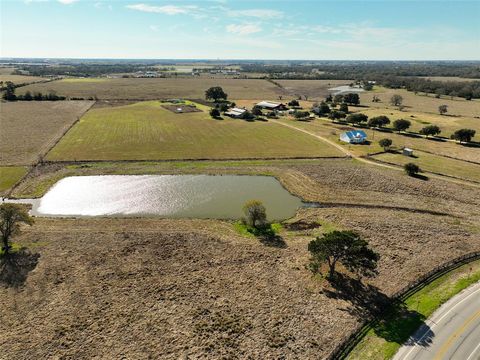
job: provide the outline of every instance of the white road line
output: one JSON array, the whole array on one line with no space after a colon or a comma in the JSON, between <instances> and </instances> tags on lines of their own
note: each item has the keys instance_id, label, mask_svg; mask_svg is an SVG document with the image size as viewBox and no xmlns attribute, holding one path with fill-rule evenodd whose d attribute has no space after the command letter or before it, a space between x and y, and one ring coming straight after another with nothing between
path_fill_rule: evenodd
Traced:
<instances>
[{"instance_id":1,"label":"white road line","mask_svg":"<svg viewBox=\"0 0 480 360\"><path fill-rule=\"evenodd\" d=\"M456 304L444 314L435 322L433 320L429 321L429 324L427 324L429 327L417 342L421 342L426 335L429 334L429 331L433 331L433 327L437 324L444 318L459 305L465 301L469 298L474 294L480 291L480 286L479 289L478 289L471 293L466 297ZM418 350L414 343L409 351L409 352L401 359L406 360L414 350Z\"/></svg>"},{"instance_id":2,"label":"white road line","mask_svg":"<svg viewBox=\"0 0 480 360\"><path fill-rule=\"evenodd\" d=\"M473 357L477 351L478 350L480 349L480 342L475 348L473 351L466 360L470 360L474 358Z\"/></svg>"}]
</instances>

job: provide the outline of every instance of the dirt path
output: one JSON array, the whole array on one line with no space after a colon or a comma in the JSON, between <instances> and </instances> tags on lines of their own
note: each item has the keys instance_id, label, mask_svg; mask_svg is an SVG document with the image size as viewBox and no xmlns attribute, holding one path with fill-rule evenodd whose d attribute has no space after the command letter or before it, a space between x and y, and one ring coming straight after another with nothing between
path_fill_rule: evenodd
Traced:
<instances>
[{"instance_id":1,"label":"dirt path","mask_svg":"<svg viewBox=\"0 0 480 360\"><path fill-rule=\"evenodd\" d=\"M293 125L284 123L273 119L268 119L272 122L312 136L316 138L333 146L341 151L347 156L357 160L364 163L372 165L391 169L399 171L403 171L403 168L396 166L376 162L354 154L340 145L333 141L307 130L297 127ZM464 185L480 188L480 185L466 180L461 180L439 175L428 172L429 177Z\"/></svg>"}]
</instances>

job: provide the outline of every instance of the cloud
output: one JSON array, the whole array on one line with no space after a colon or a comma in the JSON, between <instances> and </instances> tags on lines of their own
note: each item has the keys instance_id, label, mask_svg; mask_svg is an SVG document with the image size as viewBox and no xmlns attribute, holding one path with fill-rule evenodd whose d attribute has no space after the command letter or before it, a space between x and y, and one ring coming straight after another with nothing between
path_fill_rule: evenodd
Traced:
<instances>
[{"instance_id":1,"label":"cloud","mask_svg":"<svg viewBox=\"0 0 480 360\"><path fill-rule=\"evenodd\" d=\"M57 0L59 3L67 5L72 4L78 1L79 0Z\"/></svg>"},{"instance_id":2,"label":"cloud","mask_svg":"<svg viewBox=\"0 0 480 360\"><path fill-rule=\"evenodd\" d=\"M155 32L158 32L159 30L158 26L156 25L151 25L149 26L150 30L151 30Z\"/></svg>"},{"instance_id":3,"label":"cloud","mask_svg":"<svg viewBox=\"0 0 480 360\"><path fill-rule=\"evenodd\" d=\"M141 3L139 4L129 5L125 6L130 9L144 12L157 13L165 14L170 15L187 14L198 8L194 5L180 6L174 5L154 6ZM72 1L68 0L66 1Z\"/></svg>"},{"instance_id":4,"label":"cloud","mask_svg":"<svg viewBox=\"0 0 480 360\"><path fill-rule=\"evenodd\" d=\"M260 32L262 29L261 27L255 24L231 24L227 26L226 27L227 32L236 34L241 35L246 35Z\"/></svg>"},{"instance_id":5,"label":"cloud","mask_svg":"<svg viewBox=\"0 0 480 360\"><path fill-rule=\"evenodd\" d=\"M284 15L284 13L280 11L271 9L249 9L245 10L229 10L227 11L227 15L231 17L250 17L266 19L282 18Z\"/></svg>"}]
</instances>

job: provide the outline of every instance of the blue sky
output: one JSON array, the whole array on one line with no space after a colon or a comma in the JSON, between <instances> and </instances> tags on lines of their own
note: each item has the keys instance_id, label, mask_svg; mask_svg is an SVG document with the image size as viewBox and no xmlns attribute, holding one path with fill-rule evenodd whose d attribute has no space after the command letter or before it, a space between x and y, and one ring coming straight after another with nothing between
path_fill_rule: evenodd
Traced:
<instances>
[{"instance_id":1,"label":"blue sky","mask_svg":"<svg viewBox=\"0 0 480 360\"><path fill-rule=\"evenodd\" d=\"M192 1L164 1L40 0L1 0L1 39L0 56L5 57L127 58L276 59L405 60L480 60L480 1L392 0L272 1L242 1L228 0Z\"/></svg>"}]
</instances>

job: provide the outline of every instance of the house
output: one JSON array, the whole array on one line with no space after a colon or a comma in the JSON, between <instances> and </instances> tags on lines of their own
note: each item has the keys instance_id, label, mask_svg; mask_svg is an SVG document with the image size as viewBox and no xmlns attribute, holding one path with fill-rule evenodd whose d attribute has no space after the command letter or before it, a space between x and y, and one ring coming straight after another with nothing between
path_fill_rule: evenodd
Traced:
<instances>
[{"instance_id":1,"label":"house","mask_svg":"<svg viewBox=\"0 0 480 360\"><path fill-rule=\"evenodd\" d=\"M405 156L409 156L409 157L413 156L413 149L407 148L405 148L407 147L403 148L402 153Z\"/></svg>"},{"instance_id":2,"label":"house","mask_svg":"<svg viewBox=\"0 0 480 360\"><path fill-rule=\"evenodd\" d=\"M235 107L230 109L224 113L227 116L234 118L243 118L244 115L247 110L246 109L238 108Z\"/></svg>"},{"instance_id":3,"label":"house","mask_svg":"<svg viewBox=\"0 0 480 360\"><path fill-rule=\"evenodd\" d=\"M347 131L341 134L340 136L340 140L347 143L364 143L367 139L367 135L364 131L360 130L353 130L351 131Z\"/></svg>"},{"instance_id":4,"label":"house","mask_svg":"<svg viewBox=\"0 0 480 360\"><path fill-rule=\"evenodd\" d=\"M267 101L262 101L258 103L255 105L263 109L274 110L286 110L287 108L284 104L280 103L273 102Z\"/></svg>"}]
</instances>

